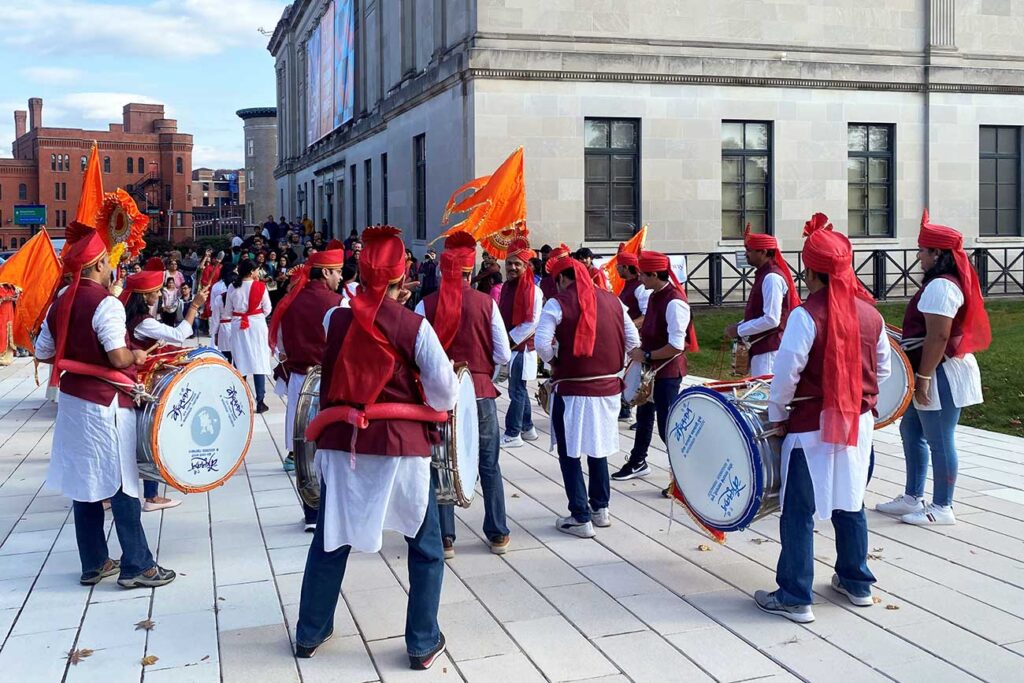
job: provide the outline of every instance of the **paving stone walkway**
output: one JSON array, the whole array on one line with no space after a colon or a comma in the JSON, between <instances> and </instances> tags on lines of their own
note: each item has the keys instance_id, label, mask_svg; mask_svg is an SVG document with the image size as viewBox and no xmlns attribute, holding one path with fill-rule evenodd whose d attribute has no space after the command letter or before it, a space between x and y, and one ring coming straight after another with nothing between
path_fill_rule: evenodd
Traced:
<instances>
[{"instance_id":1,"label":"paving stone walkway","mask_svg":"<svg viewBox=\"0 0 1024 683\"><path fill-rule=\"evenodd\" d=\"M402 635L408 584L404 540L389 534L379 555L352 555L336 617L335 638L312 660L295 661L291 652L302 570L310 537L302 532L293 477L282 471L284 406L276 397L258 422L246 465L223 489L188 497L176 510L142 515L148 538L161 563L180 572L178 580L161 589L123 591L110 579L91 589L77 585L79 567L69 500L43 488L56 407L34 383L31 363L20 359L0 372L0 680L14 682L212 682L513 681L912 681L1024 681L1024 440L967 428L959 428L960 462L956 527L921 529L869 512L870 545L880 604L855 609L827 587L834 555L831 525L820 525L816 545L816 622L804 627L757 611L749 596L757 588L773 588L774 565L779 551L777 517L765 518L721 547L708 542L678 508L670 528L670 505L658 493L668 480L666 454L651 453L652 477L613 485L612 524L591 541L566 537L552 527L566 506L556 457L546 451L548 426L542 413L536 419L542 440L501 454L513 548L503 558L490 555L481 538L482 506L459 511L457 557L447 565L440 617L450 650L427 674L408 671ZM902 491L903 467L898 431L890 427L876 435L877 464L868 497L869 507ZM67 652L89 648L92 655L73 666ZM631 445L632 432L622 429L623 450ZM150 631L134 626L148 618L154 625ZM111 555L119 552L112 533Z\"/></svg>"}]
</instances>

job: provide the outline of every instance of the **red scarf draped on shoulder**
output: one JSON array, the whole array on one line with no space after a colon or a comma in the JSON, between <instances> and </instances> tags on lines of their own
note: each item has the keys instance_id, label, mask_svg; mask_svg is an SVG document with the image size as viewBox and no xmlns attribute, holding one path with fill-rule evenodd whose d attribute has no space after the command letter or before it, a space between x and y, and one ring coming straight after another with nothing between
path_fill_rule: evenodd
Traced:
<instances>
[{"instance_id":1,"label":"red scarf draped on shoulder","mask_svg":"<svg viewBox=\"0 0 1024 683\"><path fill-rule=\"evenodd\" d=\"M241 318L240 329L245 330L250 328L249 316L261 314L262 310L261 304L263 296L266 291L266 284L253 279L248 298L248 306L246 312L242 313L233 312L233 316Z\"/></svg>"},{"instance_id":2,"label":"red scarf draped on shoulder","mask_svg":"<svg viewBox=\"0 0 1024 683\"><path fill-rule=\"evenodd\" d=\"M580 312L573 342L573 355L577 357L592 357L596 339L596 301L595 284L591 269L572 257L568 246L562 244L550 253L546 266L549 275L554 279L565 270L572 268L575 274L575 289Z\"/></svg>"}]
</instances>

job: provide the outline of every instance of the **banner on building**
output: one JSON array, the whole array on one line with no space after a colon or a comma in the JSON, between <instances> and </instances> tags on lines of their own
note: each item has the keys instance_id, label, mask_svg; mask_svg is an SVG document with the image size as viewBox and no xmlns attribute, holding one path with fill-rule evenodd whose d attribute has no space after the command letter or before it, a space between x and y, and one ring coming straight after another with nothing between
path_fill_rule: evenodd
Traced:
<instances>
[{"instance_id":1,"label":"banner on building","mask_svg":"<svg viewBox=\"0 0 1024 683\"><path fill-rule=\"evenodd\" d=\"M351 120L354 112L354 17L353 0L332 0L306 42L306 67L307 145L312 145L335 129Z\"/></svg>"}]
</instances>

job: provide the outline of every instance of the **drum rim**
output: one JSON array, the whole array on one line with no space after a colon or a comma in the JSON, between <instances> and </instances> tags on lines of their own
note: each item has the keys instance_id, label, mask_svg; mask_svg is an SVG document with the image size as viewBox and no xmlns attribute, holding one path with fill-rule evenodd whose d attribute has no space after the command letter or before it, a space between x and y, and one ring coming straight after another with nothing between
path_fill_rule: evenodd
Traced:
<instances>
[{"instance_id":1,"label":"drum rim","mask_svg":"<svg viewBox=\"0 0 1024 683\"><path fill-rule=\"evenodd\" d=\"M475 498L475 484L470 490L471 494L467 499L460 475L453 478L459 506L467 509ZM455 371L460 388L464 377L467 377L472 385L472 373L466 365ZM458 414L456 409L449 412L451 416L450 423L451 439L454 444L456 438ZM451 455L453 472L457 475L460 471L458 449L454 448ZM479 480L479 445L478 446L477 480ZM474 401L476 399L474 388ZM479 433L477 440L479 444Z\"/></svg>"},{"instance_id":2,"label":"drum rim","mask_svg":"<svg viewBox=\"0 0 1024 683\"><path fill-rule=\"evenodd\" d=\"M150 451L153 457L153 462L164 481L174 481L178 484L175 488L186 494L207 492L224 485L227 480L231 478L242 464L250 448L255 417L255 406L252 394L248 387L248 383L243 380L241 384L245 387L249 405L249 433L240 457L232 468L222 477L216 481L203 486L192 486L179 482L176 478L169 476L168 471L164 468L158 445L159 428L163 420L163 411L154 410L153 420L149 439ZM204 358L193 361L186 366L178 366L178 372L168 376L167 392L171 391L174 385L181 380L190 368L201 365L216 365L227 368L238 377L241 378L236 369L221 358ZM161 402L152 402L154 406Z\"/></svg>"},{"instance_id":3,"label":"drum rim","mask_svg":"<svg viewBox=\"0 0 1024 683\"><path fill-rule=\"evenodd\" d=\"M753 456L761 452L752 448L756 443L756 439L748 423L737 407L725 398L721 392L702 386L694 386L683 390L670 407L668 413L669 419L676 406L685 396L700 395L710 396L724 406L731 419L740 429L744 437L747 449L746 454L750 462L754 478L754 493L742 514L735 522L728 524L721 524L711 521L691 507L690 511L706 526L720 532L727 533L745 529L754 521L763 501L765 493L764 473L760 466L755 466ZM677 486L679 480L672 468L672 460L669 456L669 467ZM680 487L680 493L685 497Z\"/></svg>"},{"instance_id":4,"label":"drum rim","mask_svg":"<svg viewBox=\"0 0 1024 683\"><path fill-rule=\"evenodd\" d=\"M915 391L916 385L914 372L908 356L903 350L900 344L891 333L886 335L890 346L891 363L895 361L891 358L898 359L904 368L908 379L907 388L897 408L891 415L884 418L878 417L873 425L875 430L881 429L893 424L903 416L911 404Z\"/></svg>"},{"instance_id":5,"label":"drum rim","mask_svg":"<svg viewBox=\"0 0 1024 683\"><path fill-rule=\"evenodd\" d=\"M320 509L319 481L314 477L314 482L301 482L300 478L305 477L301 472L305 470L305 447L300 455L297 444L300 440L298 436L299 417L301 413L299 409L305 396L311 396L310 403L315 399L319 402L319 384L322 379L322 370L320 365L315 365L310 367L305 376L299 395L293 420L293 435L292 446L295 457L296 489L301 499L311 508ZM315 504L303 493L309 491L307 483L315 483L317 487L317 496ZM312 378L318 381L317 391L304 392L307 384L312 384ZM301 443L305 446L306 442L303 432ZM314 459L316 450L314 448Z\"/></svg>"}]
</instances>

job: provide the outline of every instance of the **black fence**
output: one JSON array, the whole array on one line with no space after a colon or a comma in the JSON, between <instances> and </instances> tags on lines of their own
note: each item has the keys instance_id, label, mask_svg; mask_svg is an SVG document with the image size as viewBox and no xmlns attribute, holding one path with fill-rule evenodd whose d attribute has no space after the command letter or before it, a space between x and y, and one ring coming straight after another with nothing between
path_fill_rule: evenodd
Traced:
<instances>
[{"instance_id":1,"label":"black fence","mask_svg":"<svg viewBox=\"0 0 1024 683\"><path fill-rule=\"evenodd\" d=\"M691 305L718 306L746 303L754 278L754 269L747 266L742 256L732 252L684 253L688 275L685 285ZM916 249L854 251L854 269L859 279L878 301L906 299L914 295L920 287L922 276ZM978 247L971 254L985 296L1024 296L1024 247ZM806 293L802 275L803 269L801 252L784 252L802 298Z\"/></svg>"}]
</instances>

